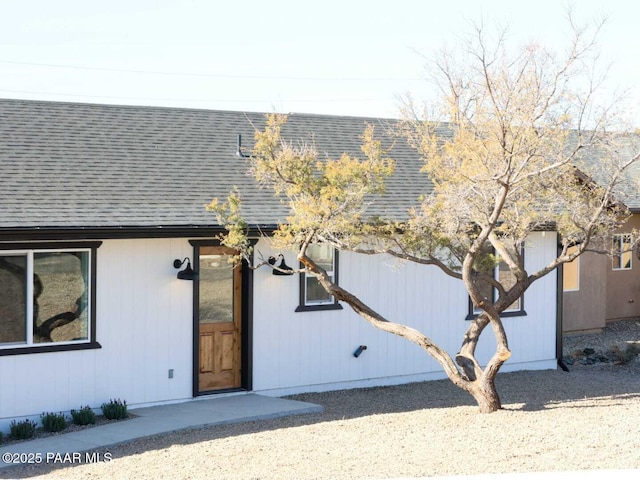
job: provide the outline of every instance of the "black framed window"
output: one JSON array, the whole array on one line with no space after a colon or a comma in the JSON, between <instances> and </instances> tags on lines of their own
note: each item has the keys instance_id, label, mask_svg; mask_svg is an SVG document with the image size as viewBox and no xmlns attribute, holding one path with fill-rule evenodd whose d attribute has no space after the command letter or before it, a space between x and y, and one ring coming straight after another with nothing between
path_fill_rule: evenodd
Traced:
<instances>
[{"instance_id":1,"label":"black framed window","mask_svg":"<svg viewBox=\"0 0 640 480\"><path fill-rule=\"evenodd\" d=\"M511 272L507 264L502 260L498 265L492 268L486 267L484 271L502 284L506 291L515 285L516 281L515 275ZM506 309L501 313L501 317L518 316L523 316L527 314L524 308L524 296L521 296ZM484 298L494 303L497 298L497 291L493 286L486 282L482 282L478 276L474 281ZM467 321L473 319L483 311L474 305L470 297L469 297ZM489 245L486 249L485 254L493 254L494 250ZM524 248L521 248L519 253L524 263Z\"/></svg>"},{"instance_id":2,"label":"black framed window","mask_svg":"<svg viewBox=\"0 0 640 480\"><path fill-rule=\"evenodd\" d=\"M296 311L308 311L338 309L342 309L342 306L330 295L326 291L320 284L316 277L305 273L300 273L300 302ZM339 266L338 251L329 245L314 244L307 247L307 255L320 267L324 269L333 282L338 283L338 272Z\"/></svg>"},{"instance_id":3,"label":"black framed window","mask_svg":"<svg viewBox=\"0 0 640 480\"><path fill-rule=\"evenodd\" d=\"M95 313L95 289L96 251L101 242L84 242L80 243L55 243L16 245L0 245L0 355L94 348L100 348L96 342Z\"/></svg>"}]
</instances>

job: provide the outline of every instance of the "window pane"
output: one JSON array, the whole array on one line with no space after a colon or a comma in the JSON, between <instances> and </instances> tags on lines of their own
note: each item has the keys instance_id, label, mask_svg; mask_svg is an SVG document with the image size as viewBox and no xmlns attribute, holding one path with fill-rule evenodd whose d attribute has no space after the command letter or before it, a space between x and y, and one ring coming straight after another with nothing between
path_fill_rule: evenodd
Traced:
<instances>
[{"instance_id":1,"label":"window pane","mask_svg":"<svg viewBox=\"0 0 640 480\"><path fill-rule=\"evenodd\" d=\"M493 250L490 244L486 243L482 247L476 260L476 264L474 265L474 269L493 278L495 270L493 261ZM493 286L489 283L485 281L477 274L475 274L472 280L478 289L481 296L487 301L493 304ZM474 313L479 313L483 311L474 305L473 310Z\"/></svg>"},{"instance_id":2,"label":"window pane","mask_svg":"<svg viewBox=\"0 0 640 480\"><path fill-rule=\"evenodd\" d=\"M26 285L27 257L24 255L16 255L14 256L0 256L0 344L13 343L22 343L26 342Z\"/></svg>"},{"instance_id":3,"label":"window pane","mask_svg":"<svg viewBox=\"0 0 640 480\"><path fill-rule=\"evenodd\" d=\"M622 268L627 269L631 269L631 261L632 257L630 237L625 236L621 246L622 250L621 259Z\"/></svg>"},{"instance_id":4,"label":"window pane","mask_svg":"<svg viewBox=\"0 0 640 480\"><path fill-rule=\"evenodd\" d=\"M575 291L579 290L579 267L580 257L578 257L571 262L563 264L563 291ZM567 253L570 254L575 253L579 247L573 246L568 248Z\"/></svg>"},{"instance_id":5,"label":"window pane","mask_svg":"<svg viewBox=\"0 0 640 480\"><path fill-rule=\"evenodd\" d=\"M481 281L478 277L473 281L479 290L480 294L484 299L490 301L488 302L493 302L493 297L492 299L493 291L493 287L487 282ZM479 313L483 310L474 306L473 313Z\"/></svg>"},{"instance_id":6,"label":"window pane","mask_svg":"<svg viewBox=\"0 0 640 480\"><path fill-rule=\"evenodd\" d=\"M34 343L53 342L66 342L88 339L89 321L89 252L42 252L34 254L34 309L33 313L34 323Z\"/></svg>"},{"instance_id":7,"label":"window pane","mask_svg":"<svg viewBox=\"0 0 640 480\"><path fill-rule=\"evenodd\" d=\"M318 266L329 272L333 272L333 258L334 250L332 246L326 245L310 245L307 250L308 257L312 259Z\"/></svg>"},{"instance_id":8,"label":"window pane","mask_svg":"<svg viewBox=\"0 0 640 480\"><path fill-rule=\"evenodd\" d=\"M613 269L632 269L632 253L631 249L632 245L632 240L631 235L625 234L621 235L614 235L613 240L614 246Z\"/></svg>"},{"instance_id":9,"label":"window pane","mask_svg":"<svg viewBox=\"0 0 640 480\"><path fill-rule=\"evenodd\" d=\"M229 263L230 255L219 254L217 255L201 255L199 257L199 323L218 323L233 322L233 264Z\"/></svg>"},{"instance_id":10,"label":"window pane","mask_svg":"<svg viewBox=\"0 0 640 480\"><path fill-rule=\"evenodd\" d=\"M515 275L511 272L508 266L505 262L500 262L499 267L499 276L498 280L502 285L506 292L513 287L516 283L516 279ZM518 299L508 307L505 311L520 310L520 299Z\"/></svg>"},{"instance_id":11,"label":"window pane","mask_svg":"<svg viewBox=\"0 0 640 480\"><path fill-rule=\"evenodd\" d=\"M330 303L333 301L332 298L320 284L316 278L309 275L306 279L306 304Z\"/></svg>"}]
</instances>

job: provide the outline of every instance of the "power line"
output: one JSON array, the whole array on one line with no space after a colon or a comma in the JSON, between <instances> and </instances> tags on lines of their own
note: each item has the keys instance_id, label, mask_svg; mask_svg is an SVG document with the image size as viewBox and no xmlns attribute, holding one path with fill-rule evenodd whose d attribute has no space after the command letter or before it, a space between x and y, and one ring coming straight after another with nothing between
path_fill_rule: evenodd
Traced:
<instances>
[{"instance_id":1,"label":"power line","mask_svg":"<svg viewBox=\"0 0 640 480\"><path fill-rule=\"evenodd\" d=\"M117 96L99 95L77 94L67 93L45 92L0 89L1 93L53 96L67 97L94 98L119 100L156 101L181 102L223 103L271 103L275 102L282 103L300 103L323 102L361 102L386 101L389 99L376 99L372 98L350 99L341 98L329 99L322 98L320 99L293 99L287 100L283 99L271 100L247 99L213 99L191 98L135 97L127 96Z\"/></svg>"},{"instance_id":2,"label":"power line","mask_svg":"<svg viewBox=\"0 0 640 480\"><path fill-rule=\"evenodd\" d=\"M400 77L321 77L297 76L246 75L232 74L184 73L180 72L157 71L147 70L124 69L100 67L93 67L73 65L21 62L4 60L0 60L1 64L17 65L34 67L59 68L93 71L113 72L117 73L138 74L163 75L168 76L184 76L214 78L241 79L272 80L299 81L405 81L409 81L422 80L418 77L412 78L408 77L404 78Z\"/></svg>"}]
</instances>

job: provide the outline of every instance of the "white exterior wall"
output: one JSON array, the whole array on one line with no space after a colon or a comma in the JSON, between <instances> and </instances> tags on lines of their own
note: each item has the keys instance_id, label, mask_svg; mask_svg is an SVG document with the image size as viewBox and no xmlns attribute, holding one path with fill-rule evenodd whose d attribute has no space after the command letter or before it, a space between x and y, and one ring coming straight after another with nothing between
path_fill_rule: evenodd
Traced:
<instances>
[{"instance_id":1,"label":"white exterior wall","mask_svg":"<svg viewBox=\"0 0 640 480\"><path fill-rule=\"evenodd\" d=\"M556 337L556 312L557 298L556 293L557 273L554 271L536 282L524 293L524 308L527 316L505 317L503 320L512 356L501 369L502 372L517 370L540 369L554 369L558 365L555 357ZM532 273L544 267L556 257L557 249L557 234L553 232L537 232L530 237L525 254L525 265L528 272ZM488 326L481 339L477 353L478 359L482 362L488 361L495 348L495 342L493 334Z\"/></svg>"},{"instance_id":2,"label":"white exterior wall","mask_svg":"<svg viewBox=\"0 0 640 480\"><path fill-rule=\"evenodd\" d=\"M299 278L295 275L290 277L274 276L266 268L254 272L254 348L253 389L257 392L274 395L388 384L445 378L441 368L419 347L404 339L375 329L347 306L342 310L295 312L299 299ZM450 278L435 267L412 264L380 256L366 256L341 252L339 260L339 283L387 318L417 328L453 355L458 351L467 326L468 296L461 281ZM524 305L527 315L503 319L513 354L502 370L555 368L556 296L556 274L552 273L534 284L525 294ZM533 234L524 257L528 271L537 270L554 258L556 251L556 234L551 232ZM487 362L495 348L492 330L487 328L476 351L480 362ZM256 247L265 257L274 253L265 241L260 241ZM352 354L360 344L369 347L357 359ZM297 265L293 254L285 254L286 264Z\"/></svg>"},{"instance_id":3,"label":"white exterior wall","mask_svg":"<svg viewBox=\"0 0 640 480\"><path fill-rule=\"evenodd\" d=\"M96 408L113 398L125 399L130 407L192 399L192 282L178 280L172 264L175 258L193 257L193 249L187 239L137 239L133 240L106 240L97 251L96 340L102 345L102 349L6 356L0 356L0 431L6 431L11 419L38 418L43 411L64 412L86 405ZM375 329L346 306L343 310L295 312L299 299L299 276L273 276L268 268L254 271L253 328L253 391L272 395L399 383L445 377L440 367L419 347L403 339ZM379 256L373 257L340 253L339 283L391 320L403 322L424 332L453 355L457 352L465 329L468 297L460 281L449 278L434 267L410 264ZM534 284L525 295L526 316L504 319L513 355L502 370L555 368L555 273ZM556 233L535 234L526 253L527 267L531 272L554 257L556 249ZM493 349L492 331L487 330L478 349L479 358L486 362ZM266 241L261 240L256 247L265 256L272 254ZM358 359L352 356L359 344L368 347ZM297 264L291 253L285 259L290 266ZM168 379L168 369L174 369L174 378Z\"/></svg>"},{"instance_id":4,"label":"white exterior wall","mask_svg":"<svg viewBox=\"0 0 640 480\"><path fill-rule=\"evenodd\" d=\"M113 398L123 399L131 406L192 398L192 282L177 280L173 259L193 256L193 249L186 239L135 240L106 240L97 251L96 324L96 340L102 345L102 349L5 356L0 356L0 431L7 431L11 419L29 417L37 420L42 412L65 412L86 405L96 408ZM168 369L174 369L174 379L168 379Z\"/></svg>"}]
</instances>

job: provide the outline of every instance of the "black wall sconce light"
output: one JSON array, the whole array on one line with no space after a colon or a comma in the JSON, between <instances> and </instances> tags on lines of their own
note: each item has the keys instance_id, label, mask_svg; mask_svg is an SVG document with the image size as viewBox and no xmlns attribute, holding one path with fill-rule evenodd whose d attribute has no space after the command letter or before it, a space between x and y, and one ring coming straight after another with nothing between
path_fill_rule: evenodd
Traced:
<instances>
[{"instance_id":1,"label":"black wall sconce light","mask_svg":"<svg viewBox=\"0 0 640 480\"><path fill-rule=\"evenodd\" d=\"M183 280L193 280L197 278L197 273L192 269L189 258L185 256L184 260L176 259L173 264L174 268L178 269L181 268L184 263L187 262L187 266L182 270L177 273L177 278Z\"/></svg>"},{"instance_id":2,"label":"black wall sconce light","mask_svg":"<svg viewBox=\"0 0 640 480\"><path fill-rule=\"evenodd\" d=\"M361 354L363 351L367 349L367 346L365 345L360 345L355 351L353 354L354 357L358 358Z\"/></svg>"},{"instance_id":3,"label":"black wall sconce light","mask_svg":"<svg viewBox=\"0 0 640 480\"><path fill-rule=\"evenodd\" d=\"M283 254L279 254L277 258L271 255L267 260L269 264L273 266L272 275L291 275L294 273L292 268L286 265Z\"/></svg>"}]
</instances>

